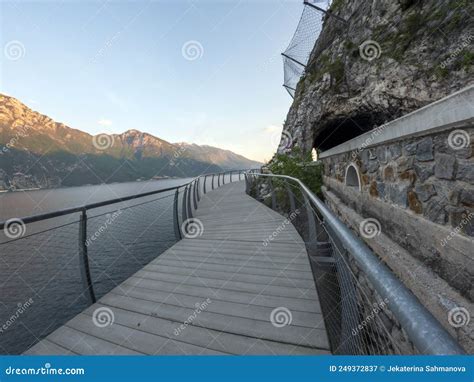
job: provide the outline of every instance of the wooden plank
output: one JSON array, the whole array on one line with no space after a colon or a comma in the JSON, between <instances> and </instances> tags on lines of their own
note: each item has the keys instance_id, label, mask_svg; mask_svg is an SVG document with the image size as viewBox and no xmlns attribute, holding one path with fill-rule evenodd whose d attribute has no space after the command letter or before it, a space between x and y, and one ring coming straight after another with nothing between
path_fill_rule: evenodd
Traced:
<instances>
[{"instance_id":1,"label":"wooden plank","mask_svg":"<svg viewBox=\"0 0 474 382\"><path fill-rule=\"evenodd\" d=\"M235 240L231 239L220 241L210 240L188 239L185 238L176 244L176 248L191 246L205 247L226 249L228 248L232 249L239 248L245 249L250 248L258 248L264 251L276 251L283 252L297 249L299 253L305 253L306 248L303 242L281 243L274 241L270 241L267 246L258 244L254 242L242 240Z\"/></svg>"},{"instance_id":2,"label":"wooden plank","mask_svg":"<svg viewBox=\"0 0 474 382\"><path fill-rule=\"evenodd\" d=\"M295 287L298 288L305 288L310 289L314 284L313 279L302 279L295 277L291 278L283 274L271 276L260 275L257 277L253 274L246 274L238 271L236 272L232 272L213 270L209 270L203 269L199 266L193 269L189 268L150 264L143 269L144 271L162 273L173 275L188 276L195 276L201 278L207 278L252 283L256 281L260 284Z\"/></svg>"},{"instance_id":3,"label":"wooden plank","mask_svg":"<svg viewBox=\"0 0 474 382\"><path fill-rule=\"evenodd\" d=\"M66 348L76 353L84 355L134 355L145 354L142 352L138 352L133 350L101 339L83 332L81 332L67 326L62 326L48 336L47 339L56 344L64 348Z\"/></svg>"},{"instance_id":4,"label":"wooden plank","mask_svg":"<svg viewBox=\"0 0 474 382\"><path fill-rule=\"evenodd\" d=\"M44 339L29 349L23 354L28 355L77 355L77 354L52 342L47 339Z\"/></svg>"},{"instance_id":5,"label":"wooden plank","mask_svg":"<svg viewBox=\"0 0 474 382\"><path fill-rule=\"evenodd\" d=\"M275 327L270 320L264 321L203 311L196 315L193 321L193 325L250 337L259 338L301 346L309 346L324 349L328 349L328 342L323 321L315 322L312 328L291 325L280 327ZM179 322L185 322L194 314L194 310L186 308L134 299L110 293L103 297L100 302L112 308L116 307L152 316Z\"/></svg>"},{"instance_id":6,"label":"wooden plank","mask_svg":"<svg viewBox=\"0 0 474 382\"><path fill-rule=\"evenodd\" d=\"M270 307L280 306L284 306L292 310L297 310L307 312L313 312L318 313L320 310L317 300L310 300L304 299L269 296L264 293L258 294L242 291L230 290L223 288L212 288L201 286L187 285L182 283L158 281L154 280L131 277L116 288L122 288L125 290L138 287L158 291L162 291L172 293L178 293L205 298L209 297L223 300Z\"/></svg>"},{"instance_id":7,"label":"wooden plank","mask_svg":"<svg viewBox=\"0 0 474 382\"><path fill-rule=\"evenodd\" d=\"M311 354L325 354L330 353L326 350L292 345L237 335L230 333L192 325L187 326L183 329L181 328L182 322L172 321L131 311L118 308L114 308L115 318L115 323L133 328L139 328L145 332L155 334L164 337L168 336L172 340L179 339L179 341L214 350L222 353L255 355L260 354L277 354L281 355L290 354L294 355ZM89 315L93 314L94 309L105 306L99 304L89 308L84 313Z\"/></svg>"},{"instance_id":8,"label":"wooden plank","mask_svg":"<svg viewBox=\"0 0 474 382\"><path fill-rule=\"evenodd\" d=\"M196 249L183 250L177 249L172 249L163 254L160 258L176 258L185 257L204 259L211 257L215 257L220 259L242 261L240 260L258 261L262 261L267 264L270 263L278 263L283 269L286 264L296 264L303 265L305 269L310 269L309 261L308 259L298 255L280 256L272 256L268 254L256 251L255 252L237 251L228 254L217 251L200 251Z\"/></svg>"},{"instance_id":9,"label":"wooden plank","mask_svg":"<svg viewBox=\"0 0 474 382\"><path fill-rule=\"evenodd\" d=\"M260 268L293 270L298 271L304 271L309 272L307 264L293 262L291 263L281 262L274 259L270 262L263 259L256 258L244 259L246 258L236 259L231 259L218 256L200 256L193 254L186 254L175 254L172 256L167 256L166 259L176 261L194 261L200 263L227 264L237 266L259 267ZM159 264L159 258L152 263Z\"/></svg>"},{"instance_id":10,"label":"wooden plank","mask_svg":"<svg viewBox=\"0 0 474 382\"><path fill-rule=\"evenodd\" d=\"M249 275L260 276L260 275L277 277L282 275L286 277L293 278L307 279L312 280L313 278L311 271L295 271L276 268L272 269L266 268L257 268L249 266L234 266L226 264L220 264L204 263L197 261L186 261L164 258L149 265L158 266L169 266L174 267L194 269L197 267L208 270L212 270L233 273L238 272Z\"/></svg>"},{"instance_id":11,"label":"wooden plank","mask_svg":"<svg viewBox=\"0 0 474 382\"><path fill-rule=\"evenodd\" d=\"M163 273L153 272L149 272L145 270L140 270L134 275L137 277L146 278L159 281L169 281L182 282L191 285L204 286L216 288L223 288L246 291L256 293L256 294L263 293L274 296L289 297L297 298L318 299L316 292L313 288L307 288L285 287L279 286L272 283L268 284L249 283L229 280L215 279L200 277L176 275L171 275Z\"/></svg>"},{"instance_id":12,"label":"wooden plank","mask_svg":"<svg viewBox=\"0 0 474 382\"><path fill-rule=\"evenodd\" d=\"M114 312L114 322L110 325L99 327L94 324L92 315L80 314L68 322L67 326L82 332L91 334L96 337L117 345L126 347L141 353L152 355L156 354L169 355L203 354L210 355L222 355L224 353L187 343L170 339L169 337L164 337L137 329L121 325L115 322L115 318L116 312Z\"/></svg>"},{"instance_id":13,"label":"wooden plank","mask_svg":"<svg viewBox=\"0 0 474 382\"><path fill-rule=\"evenodd\" d=\"M174 293L158 292L136 288L126 291L121 288L116 288L111 292L119 295L159 303L167 304L194 309L196 305L208 299L212 302L206 306L206 311L228 315L233 315L239 317L269 321L271 312L275 307L264 307L256 305L252 305L233 302L229 302L209 297L203 298ZM321 314L295 311L297 312L292 312L292 323L298 326L313 327L315 322L320 322L322 317Z\"/></svg>"}]
</instances>

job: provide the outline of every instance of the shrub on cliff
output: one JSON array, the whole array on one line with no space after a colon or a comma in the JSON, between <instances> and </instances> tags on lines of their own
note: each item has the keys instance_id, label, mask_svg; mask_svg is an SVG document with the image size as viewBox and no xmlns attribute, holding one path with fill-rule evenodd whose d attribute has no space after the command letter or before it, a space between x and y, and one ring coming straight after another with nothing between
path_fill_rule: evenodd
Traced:
<instances>
[{"instance_id":1,"label":"shrub on cliff","mask_svg":"<svg viewBox=\"0 0 474 382\"><path fill-rule=\"evenodd\" d=\"M306 185L320 198L322 195L321 191L322 179L322 166L319 162L315 162L312 160L311 153L303 154L299 148L295 146L290 153L284 154L276 154L271 163L268 164L268 169L274 174L291 176L299 179Z\"/></svg>"}]
</instances>

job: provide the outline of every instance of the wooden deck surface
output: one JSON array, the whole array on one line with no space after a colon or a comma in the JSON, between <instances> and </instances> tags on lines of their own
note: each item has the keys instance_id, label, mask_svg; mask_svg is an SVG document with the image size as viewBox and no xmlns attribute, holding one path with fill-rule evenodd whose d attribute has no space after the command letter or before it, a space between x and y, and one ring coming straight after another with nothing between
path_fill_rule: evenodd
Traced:
<instances>
[{"instance_id":1,"label":"wooden deck surface","mask_svg":"<svg viewBox=\"0 0 474 382\"><path fill-rule=\"evenodd\" d=\"M203 226L196 238L184 238L87 309L28 350L25 354L180 354L329 354L329 345L317 295L304 243L292 225L283 217L245 194L245 182L235 182L203 195L194 216ZM266 247L262 242L275 232L278 232ZM106 317L104 322L93 317Z\"/></svg>"}]
</instances>

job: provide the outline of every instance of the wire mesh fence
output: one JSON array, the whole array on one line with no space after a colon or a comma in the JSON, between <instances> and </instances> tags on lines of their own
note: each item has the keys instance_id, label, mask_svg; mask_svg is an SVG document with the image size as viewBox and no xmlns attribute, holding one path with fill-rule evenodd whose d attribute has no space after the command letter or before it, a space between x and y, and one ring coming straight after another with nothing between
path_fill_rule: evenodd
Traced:
<instances>
[{"instance_id":1,"label":"wire mesh fence","mask_svg":"<svg viewBox=\"0 0 474 382\"><path fill-rule=\"evenodd\" d=\"M331 15L328 11L331 4L330 0L309 0L304 2L303 11L294 34L289 44L283 53L284 84L283 85L290 95L294 97L296 91L296 87L301 77L304 73L309 61L314 47L323 27L324 18L327 14Z\"/></svg>"},{"instance_id":2,"label":"wire mesh fence","mask_svg":"<svg viewBox=\"0 0 474 382\"><path fill-rule=\"evenodd\" d=\"M381 297L351 255L338 239L338 235L328 226L297 184L280 179L259 176L250 178L249 193L258 200L285 216L292 217L291 221L303 239L306 245L332 352L333 354L360 355L417 354L417 351L393 313L389 309L388 302ZM291 213L297 211L296 215Z\"/></svg>"}]
</instances>

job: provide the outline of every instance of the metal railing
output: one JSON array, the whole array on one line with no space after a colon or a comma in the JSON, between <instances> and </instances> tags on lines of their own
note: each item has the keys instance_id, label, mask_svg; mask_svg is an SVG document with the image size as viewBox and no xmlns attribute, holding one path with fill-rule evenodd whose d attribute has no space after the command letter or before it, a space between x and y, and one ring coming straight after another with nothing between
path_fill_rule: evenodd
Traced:
<instances>
[{"instance_id":1,"label":"metal railing","mask_svg":"<svg viewBox=\"0 0 474 382\"><path fill-rule=\"evenodd\" d=\"M305 241L316 285L332 351L335 354L463 354L464 350L416 297L390 270L353 231L340 221L333 212L298 179L289 176L266 174L254 172L245 174L247 193L273 209L288 217Z\"/></svg>"},{"instance_id":2,"label":"metal railing","mask_svg":"<svg viewBox=\"0 0 474 382\"><path fill-rule=\"evenodd\" d=\"M0 353L20 353L93 303L186 235L189 222L198 207L198 203L204 194L227 183L243 179L244 169L218 173L201 175L184 184L166 188L31 216L0 221L0 233L6 237L6 241L0 241L0 290L1 299L0 310L0 322L10 322L13 316L22 316L22 324L1 332ZM31 300L36 301L18 314L17 303Z\"/></svg>"}]
</instances>

